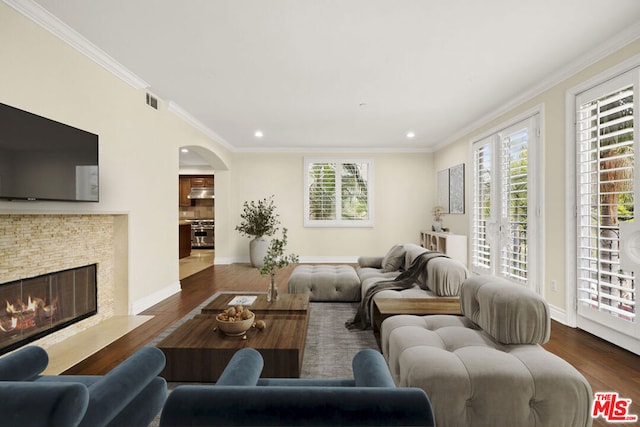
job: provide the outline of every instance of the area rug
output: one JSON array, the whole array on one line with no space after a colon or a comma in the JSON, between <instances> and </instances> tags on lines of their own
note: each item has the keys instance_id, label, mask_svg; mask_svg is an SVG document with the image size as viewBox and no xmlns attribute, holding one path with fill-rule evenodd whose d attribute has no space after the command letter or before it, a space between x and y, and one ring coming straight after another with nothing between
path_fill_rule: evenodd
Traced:
<instances>
[{"instance_id":1,"label":"area rug","mask_svg":"<svg viewBox=\"0 0 640 427\"><path fill-rule=\"evenodd\" d=\"M310 307L310 315L302 367L301 377L310 378L352 378L351 360L358 351L365 348L379 349L374 335L371 330L348 330L345 326L345 322L353 319L358 308L358 303L311 302ZM221 294L217 292L177 322L172 325L148 343L148 345L155 345L189 319L200 313L202 308Z\"/></svg>"},{"instance_id":2,"label":"area rug","mask_svg":"<svg viewBox=\"0 0 640 427\"><path fill-rule=\"evenodd\" d=\"M374 335L371 330L348 330L345 326L345 322L353 319L358 307L358 303L347 303L311 302L310 307L310 314L301 374L303 378L353 378L351 363L354 356L359 350L367 348L379 349ZM150 341L147 345L155 345L189 319L200 313L202 308L217 297L221 293L216 293L174 324ZM149 427L157 427L159 423L159 415L150 423ZM168 383L169 391L183 383Z\"/></svg>"}]
</instances>

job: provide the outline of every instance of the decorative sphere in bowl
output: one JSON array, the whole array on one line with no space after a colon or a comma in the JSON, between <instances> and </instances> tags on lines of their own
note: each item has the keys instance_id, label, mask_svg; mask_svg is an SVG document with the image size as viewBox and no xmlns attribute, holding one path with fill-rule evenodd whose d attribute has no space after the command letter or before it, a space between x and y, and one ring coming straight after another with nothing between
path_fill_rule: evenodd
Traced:
<instances>
[{"instance_id":1,"label":"decorative sphere in bowl","mask_svg":"<svg viewBox=\"0 0 640 427\"><path fill-rule=\"evenodd\" d=\"M243 306L235 306L237 307L232 307L217 315L216 318L218 326L222 332L229 336L241 336L245 334L247 330L251 328L255 320L255 314L248 310L241 307Z\"/></svg>"}]
</instances>

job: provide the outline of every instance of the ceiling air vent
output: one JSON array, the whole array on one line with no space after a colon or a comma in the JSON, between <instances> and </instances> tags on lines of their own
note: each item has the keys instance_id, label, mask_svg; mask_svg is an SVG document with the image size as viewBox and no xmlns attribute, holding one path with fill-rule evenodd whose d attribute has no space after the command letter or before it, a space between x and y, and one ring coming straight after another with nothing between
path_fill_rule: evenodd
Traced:
<instances>
[{"instance_id":1,"label":"ceiling air vent","mask_svg":"<svg viewBox=\"0 0 640 427\"><path fill-rule=\"evenodd\" d=\"M158 99L148 93L146 95L146 104L148 105L156 110L158 109Z\"/></svg>"}]
</instances>

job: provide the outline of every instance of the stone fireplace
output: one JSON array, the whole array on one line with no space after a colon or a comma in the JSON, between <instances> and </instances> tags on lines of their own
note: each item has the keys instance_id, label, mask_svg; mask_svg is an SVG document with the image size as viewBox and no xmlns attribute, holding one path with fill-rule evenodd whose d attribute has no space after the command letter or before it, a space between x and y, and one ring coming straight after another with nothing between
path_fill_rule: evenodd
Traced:
<instances>
[{"instance_id":1,"label":"stone fireplace","mask_svg":"<svg viewBox=\"0 0 640 427\"><path fill-rule=\"evenodd\" d=\"M127 215L107 214L1 214L0 219L0 283L10 283L26 278L36 278L60 271L70 270L89 265L95 265L96 298L97 306L96 314L67 326L32 343L46 348L116 315L128 313L127 255ZM0 301L0 310L4 310L5 301ZM22 302L28 304L28 299Z\"/></svg>"}]
</instances>

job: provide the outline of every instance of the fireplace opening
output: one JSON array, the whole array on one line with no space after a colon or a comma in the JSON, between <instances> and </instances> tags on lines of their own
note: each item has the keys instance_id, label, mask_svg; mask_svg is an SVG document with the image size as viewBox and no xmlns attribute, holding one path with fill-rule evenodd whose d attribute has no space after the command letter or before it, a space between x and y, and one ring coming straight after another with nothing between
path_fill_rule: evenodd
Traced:
<instances>
[{"instance_id":1,"label":"fireplace opening","mask_svg":"<svg viewBox=\"0 0 640 427\"><path fill-rule=\"evenodd\" d=\"M90 265L0 284L0 355L54 332L93 315L97 314L97 264Z\"/></svg>"}]
</instances>

